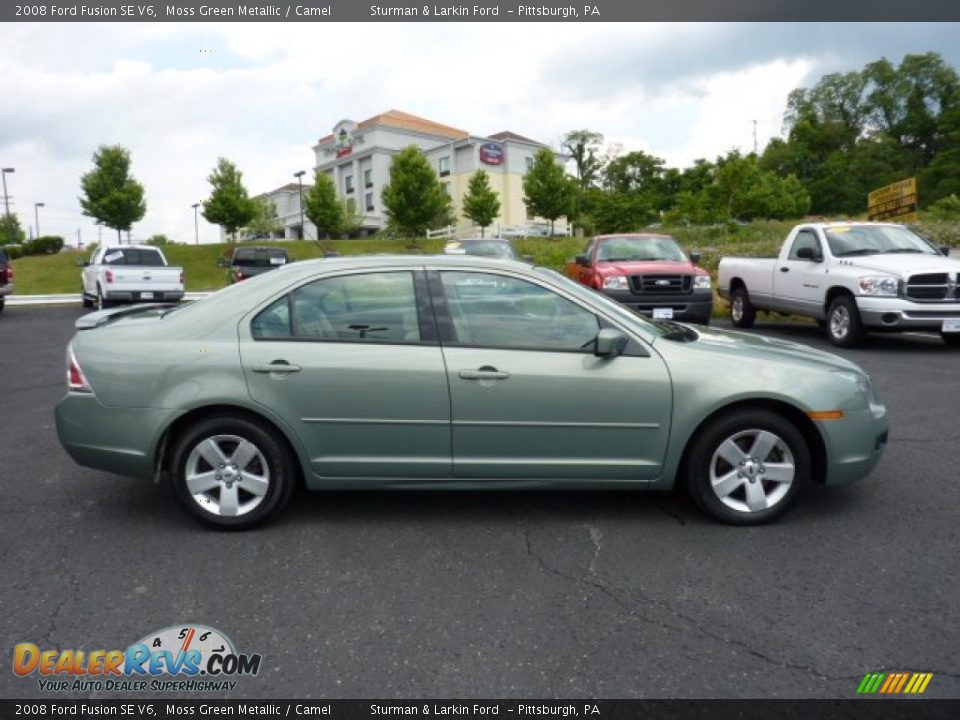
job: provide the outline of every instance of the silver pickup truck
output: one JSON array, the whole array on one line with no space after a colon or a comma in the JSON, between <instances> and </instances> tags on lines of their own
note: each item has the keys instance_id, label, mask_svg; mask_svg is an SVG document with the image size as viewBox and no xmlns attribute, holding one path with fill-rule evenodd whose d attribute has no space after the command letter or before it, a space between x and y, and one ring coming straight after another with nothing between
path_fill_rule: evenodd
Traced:
<instances>
[{"instance_id":1,"label":"silver pickup truck","mask_svg":"<svg viewBox=\"0 0 960 720\"><path fill-rule=\"evenodd\" d=\"M919 330L939 332L947 344L960 345L960 261L948 258L949 248L937 248L901 224L844 222L840 223L805 223L792 228L777 258L723 258L719 265L719 295L731 302L731 318L736 327L752 327L757 310L813 317L826 331L836 346L853 347L864 341L867 331L892 331Z\"/></svg>"},{"instance_id":2,"label":"silver pickup truck","mask_svg":"<svg viewBox=\"0 0 960 720\"><path fill-rule=\"evenodd\" d=\"M83 263L81 300L85 307L96 305L98 309L103 309L116 302L168 302L181 300L184 295L184 273L182 268L170 266L160 248L147 245L124 245L98 248L87 263Z\"/></svg>"}]
</instances>

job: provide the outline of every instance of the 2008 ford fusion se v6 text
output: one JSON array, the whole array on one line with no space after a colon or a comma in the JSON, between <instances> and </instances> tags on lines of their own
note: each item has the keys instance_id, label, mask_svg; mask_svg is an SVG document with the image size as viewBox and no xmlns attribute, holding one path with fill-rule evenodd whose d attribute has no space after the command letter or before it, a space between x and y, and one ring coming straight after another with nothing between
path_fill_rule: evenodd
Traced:
<instances>
[{"instance_id":1,"label":"2008 ford fusion se v6 text","mask_svg":"<svg viewBox=\"0 0 960 720\"><path fill-rule=\"evenodd\" d=\"M866 476L880 459L887 436L886 411L862 369L842 358L789 342L642 318L600 294L549 270L512 261L468 256L366 256L295 263L228 288L190 305L110 309L83 316L67 351L68 392L55 411L60 442L80 465L170 484L178 500L197 518L217 527L250 527L279 512L299 482L312 489L527 489L544 488L665 489L685 485L702 509L729 524L757 524L781 515L808 483L841 484Z\"/></svg>"}]
</instances>

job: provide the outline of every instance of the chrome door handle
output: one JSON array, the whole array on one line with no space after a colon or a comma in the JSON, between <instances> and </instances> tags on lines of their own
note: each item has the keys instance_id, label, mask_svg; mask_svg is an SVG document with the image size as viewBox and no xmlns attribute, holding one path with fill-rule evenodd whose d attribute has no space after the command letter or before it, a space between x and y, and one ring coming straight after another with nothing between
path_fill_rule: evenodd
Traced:
<instances>
[{"instance_id":1,"label":"chrome door handle","mask_svg":"<svg viewBox=\"0 0 960 720\"><path fill-rule=\"evenodd\" d=\"M253 372L260 373L292 373L301 371L301 366L290 364L284 361L282 362L275 362L270 364L255 366L252 368Z\"/></svg>"},{"instance_id":2,"label":"chrome door handle","mask_svg":"<svg viewBox=\"0 0 960 720\"><path fill-rule=\"evenodd\" d=\"M459 376L464 379L473 380L482 380L505 379L510 377L509 372L499 371L491 367L483 367L476 370L463 370L459 371Z\"/></svg>"},{"instance_id":3,"label":"chrome door handle","mask_svg":"<svg viewBox=\"0 0 960 720\"><path fill-rule=\"evenodd\" d=\"M791 268L783 266L785 267L781 267L780 270L781 272L785 273L790 271L790 269Z\"/></svg>"}]
</instances>

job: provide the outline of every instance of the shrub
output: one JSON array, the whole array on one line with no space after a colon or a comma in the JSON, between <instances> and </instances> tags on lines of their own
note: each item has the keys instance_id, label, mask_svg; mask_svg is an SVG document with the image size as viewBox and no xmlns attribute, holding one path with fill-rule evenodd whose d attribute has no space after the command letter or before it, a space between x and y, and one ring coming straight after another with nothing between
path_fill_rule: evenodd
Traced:
<instances>
[{"instance_id":1,"label":"shrub","mask_svg":"<svg viewBox=\"0 0 960 720\"><path fill-rule=\"evenodd\" d=\"M60 252L64 245L64 241L62 237L56 236L41 236L23 244L23 251L25 255L54 254Z\"/></svg>"}]
</instances>

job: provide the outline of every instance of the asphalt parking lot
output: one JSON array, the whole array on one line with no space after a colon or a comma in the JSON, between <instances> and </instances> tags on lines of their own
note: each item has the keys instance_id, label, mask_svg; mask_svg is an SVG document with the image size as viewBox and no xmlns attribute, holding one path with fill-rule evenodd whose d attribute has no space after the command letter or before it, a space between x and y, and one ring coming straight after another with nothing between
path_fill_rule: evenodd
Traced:
<instances>
[{"instance_id":1,"label":"asphalt parking lot","mask_svg":"<svg viewBox=\"0 0 960 720\"><path fill-rule=\"evenodd\" d=\"M243 652L263 654L261 674L241 681L230 697L534 697L538 698L731 697L853 697L862 675L872 671L933 672L926 696L960 698L960 575L957 571L960 495L959 353L932 336L884 336L847 355L870 372L891 413L890 445L878 469L858 486L813 489L780 522L761 528L731 528L709 521L680 493L300 493L278 521L247 534L206 531L179 509L167 489L81 468L60 449L53 425L53 406L64 393L64 349L80 308L9 308L0 320L0 650L8 658L19 641L47 648L120 649L153 631L182 623L203 623L223 630ZM760 322L756 331L831 349L815 326ZM15 677L6 661L0 676L0 698L42 697L35 677Z\"/></svg>"}]
</instances>

